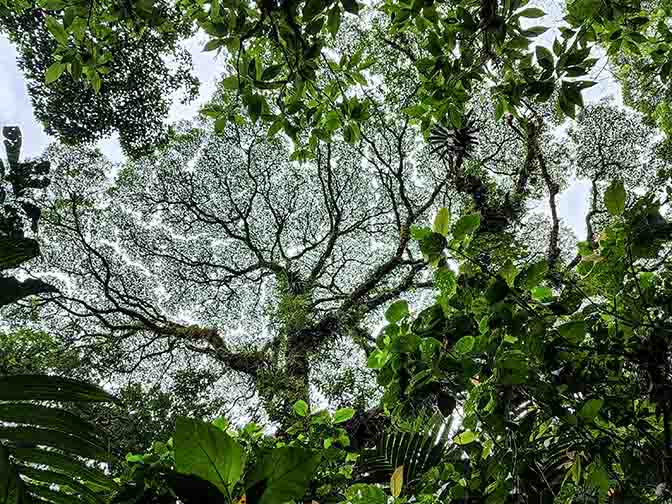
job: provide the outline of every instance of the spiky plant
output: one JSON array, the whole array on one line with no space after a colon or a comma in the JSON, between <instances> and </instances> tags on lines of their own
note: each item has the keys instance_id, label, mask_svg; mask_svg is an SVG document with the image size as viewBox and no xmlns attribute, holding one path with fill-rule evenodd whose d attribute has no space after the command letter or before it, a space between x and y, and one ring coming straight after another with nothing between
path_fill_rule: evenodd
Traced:
<instances>
[{"instance_id":1,"label":"spiky plant","mask_svg":"<svg viewBox=\"0 0 672 504\"><path fill-rule=\"evenodd\" d=\"M471 111L465 115L462 126L458 128L447 128L441 125L437 125L433 128L429 137L429 143L433 146L432 153L437 154L442 158L447 158L453 161L460 159L469 159L474 148L478 144L477 135L479 130L475 126L475 122L471 116Z\"/></svg>"}]
</instances>

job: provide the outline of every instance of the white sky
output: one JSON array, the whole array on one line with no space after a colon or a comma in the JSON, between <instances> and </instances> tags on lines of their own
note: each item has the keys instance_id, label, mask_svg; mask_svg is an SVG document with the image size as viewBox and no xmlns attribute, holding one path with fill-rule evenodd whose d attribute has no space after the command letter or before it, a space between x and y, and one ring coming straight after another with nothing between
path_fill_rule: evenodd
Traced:
<instances>
[{"instance_id":1,"label":"white sky","mask_svg":"<svg viewBox=\"0 0 672 504\"><path fill-rule=\"evenodd\" d=\"M34 118L32 106L22 74L17 66L16 60L17 52L7 38L0 35L0 119L0 126L15 125L21 127L23 134L23 143L22 156L33 157L40 155L53 138L47 135L40 124ZM169 113L169 121L192 118L200 106L208 100L214 92L216 82L223 66L223 61L217 61L214 52L201 52L208 36L201 34L185 42L185 46L192 54L195 72L201 81L200 96L193 102L184 106L176 99ZM578 180L567 190L558 196L558 210L565 223L573 229L579 239L584 239L585 235L584 217L588 207L589 186L588 182ZM530 5L538 4L548 13L544 18L529 20L529 25L558 26L562 23L562 0L543 0L536 2L531 2ZM599 84L588 90L584 95L587 102L595 101L607 95L616 96L616 101L620 101L617 87L606 70L598 74ZM113 136L98 143L103 153L112 161L119 161L123 159L117 138ZM542 43L550 45L555 37L560 35L558 29L550 29L541 38ZM546 202L541 202L540 209L548 211ZM595 68L599 71L603 66L603 62L598 62Z\"/></svg>"}]
</instances>

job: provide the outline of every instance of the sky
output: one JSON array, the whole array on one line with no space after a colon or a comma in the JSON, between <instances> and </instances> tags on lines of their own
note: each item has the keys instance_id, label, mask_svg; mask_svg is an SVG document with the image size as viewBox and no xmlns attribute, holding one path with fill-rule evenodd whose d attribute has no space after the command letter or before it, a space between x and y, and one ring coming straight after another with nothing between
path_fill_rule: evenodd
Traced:
<instances>
[{"instance_id":1,"label":"sky","mask_svg":"<svg viewBox=\"0 0 672 504\"><path fill-rule=\"evenodd\" d=\"M17 52L7 38L0 35L0 126L16 125L22 129L23 139L22 157L38 157L53 139L46 134L41 125L36 121L24 79L17 65ZM218 60L214 52L202 52L207 39L203 33L183 43L192 55L195 73L201 81L200 96L191 103L184 105L175 99L169 115L169 121L192 118L198 110L214 93L216 83L224 63ZM572 229L579 239L585 239L585 226L584 217L587 210L590 187L587 181L576 180L558 198L558 211L564 222ZM598 85L588 90L584 97L586 102L594 102L605 96L612 96L620 103L618 87L606 70L601 70L605 64L601 61L596 64L596 70ZM546 0L537 3L547 12L546 16L540 19L531 20L529 24L558 27L562 22L562 2L558 0ZM123 158L117 137L115 135L98 143L98 147L112 162L121 162ZM550 46L555 36L560 33L555 27L547 32L541 37L541 43ZM548 212L548 205L541 201L538 207L540 211Z\"/></svg>"}]
</instances>

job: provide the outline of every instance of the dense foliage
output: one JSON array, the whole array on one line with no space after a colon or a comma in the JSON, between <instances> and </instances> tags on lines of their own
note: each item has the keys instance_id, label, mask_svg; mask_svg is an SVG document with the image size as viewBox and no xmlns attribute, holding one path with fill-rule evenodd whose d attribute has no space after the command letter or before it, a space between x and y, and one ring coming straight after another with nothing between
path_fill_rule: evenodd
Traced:
<instances>
[{"instance_id":1,"label":"dense foliage","mask_svg":"<svg viewBox=\"0 0 672 504\"><path fill-rule=\"evenodd\" d=\"M0 502L219 503L610 503L672 502L671 241L667 90L671 68L668 2L567 1L562 25L547 27L544 9L520 0L377 1L158 1L0 0L0 24L18 45L38 116L65 141L48 147L43 160L19 162L20 132L6 128L8 168L2 175L0 380L13 386L0 391ZM222 76L216 93L195 119L165 126L170 92L192 83L186 59L173 72L165 61L182 40L199 29L209 36L205 50L222 52ZM606 99L584 104L584 95L607 65L622 86L624 101L643 115ZM88 143L116 129L131 158L115 166ZM578 240L561 218L561 197L570 196L586 231ZM74 377L111 386L115 404L80 404L114 400L109 394ZM577 202L580 185L589 192L581 210Z\"/></svg>"}]
</instances>

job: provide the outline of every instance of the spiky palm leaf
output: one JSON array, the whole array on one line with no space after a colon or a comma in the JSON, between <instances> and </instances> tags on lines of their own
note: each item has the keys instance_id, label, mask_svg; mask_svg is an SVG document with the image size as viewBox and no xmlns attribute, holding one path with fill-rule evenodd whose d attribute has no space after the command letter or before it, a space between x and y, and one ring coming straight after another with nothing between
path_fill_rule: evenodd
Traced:
<instances>
[{"instance_id":1,"label":"spiky palm leaf","mask_svg":"<svg viewBox=\"0 0 672 504\"><path fill-rule=\"evenodd\" d=\"M426 471L435 466L454 448L449 438L451 422L451 417L447 418L440 415L435 415L419 430L408 430L390 429L382 435L374 449L364 450L360 456L357 471L363 481L384 483L389 481L391 476L398 467L403 466L403 474L404 488L411 487Z\"/></svg>"},{"instance_id":2,"label":"spiky palm leaf","mask_svg":"<svg viewBox=\"0 0 672 504\"><path fill-rule=\"evenodd\" d=\"M447 128L438 124L433 128L429 137L429 142L433 147L431 153L438 154L443 158L447 157L453 160L458 158L467 159L470 157L473 149L478 143L476 136L479 130L475 126L475 122L472 118L469 112L464 118L462 127L458 128Z\"/></svg>"},{"instance_id":3,"label":"spiky palm leaf","mask_svg":"<svg viewBox=\"0 0 672 504\"><path fill-rule=\"evenodd\" d=\"M80 502L91 503L103 502L103 497L116 489L118 485L94 465L94 461L102 461L108 459L108 451L95 426L66 410L37 402L44 401L110 402L116 400L100 388L80 381L45 375L0 376L0 504L26 504L34 502L50 502L55 504Z\"/></svg>"}]
</instances>

